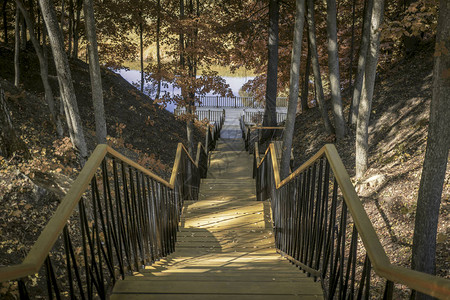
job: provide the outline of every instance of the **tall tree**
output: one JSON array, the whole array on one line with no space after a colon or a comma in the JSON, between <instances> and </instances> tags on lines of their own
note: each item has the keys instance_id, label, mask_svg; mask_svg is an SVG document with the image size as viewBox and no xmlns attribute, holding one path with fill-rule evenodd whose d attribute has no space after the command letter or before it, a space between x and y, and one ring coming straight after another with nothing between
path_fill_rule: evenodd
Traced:
<instances>
[{"instance_id":1,"label":"tall tree","mask_svg":"<svg viewBox=\"0 0 450 300\"><path fill-rule=\"evenodd\" d=\"M20 63L19 59L20 53L20 12L19 7L16 7L15 22L15 36L14 67L15 71L14 84L17 87L19 87L20 81Z\"/></svg>"},{"instance_id":2,"label":"tall tree","mask_svg":"<svg viewBox=\"0 0 450 300\"><path fill-rule=\"evenodd\" d=\"M73 34L73 50L71 54L70 54L72 58L78 58L79 40L80 23L82 6L83 0L76 0L76 15L74 23Z\"/></svg>"},{"instance_id":3,"label":"tall tree","mask_svg":"<svg viewBox=\"0 0 450 300\"><path fill-rule=\"evenodd\" d=\"M335 131L337 139L342 139L346 133L346 127L344 119L342 101L340 89L341 89L340 83L339 64L337 34L337 17L336 0L327 0L327 24L328 46L328 61L330 81L331 96L335 125Z\"/></svg>"},{"instance_id":4,"label":"tall tree","mask_svg":"<svg viewBox=\"0 0 450 300\"><path fill-rule=\"evenodd\" d=\"M79 114L75 92L73 85L71 73L67 56L64 50L64 46L61 32L57 20L55 11L52 0L39 0L42 15L46 25L56 67L60 89L61 97L64 103L64 108L71 140L76 150L78 151L80 163L84 165L88 155L87 148L80 116Z\"/></svg>"},{"instance_id":5,"label":"tall tree","mask_svg":"<svg viewBox=\"0 0 450 300\"><path fill-rule=\"evenodd\" d=\"M378 60L380 40L380 27L383 19L384 9L384 0L374 0L374 3L372 11L370 31L370 41L366 61L365 71L361 99L359 105L358 117L356 135L356 178L362 178L368 167L368 129L373 95L376 76L376 71Z\"/></svg>"},{"instance_id":6,"label":"tall tree","mask_svg":"<svg viewBox=\"0 0 450 300\"><path fill-rule=\"evenodd\" d=\"M309 45L309 38L307 38L307 58L304 77L303 86L301 94L301 107L302 113L309 109L308 105L309 87L309 78L311 66L311 53ZM308 34L305 35L308 36Z\"/></svg>"},{"instance_id":7,"label":"tall tree","mask_svg":"<svg viewBox=\"0 0 450 300\"><path fill-rule=\"evenodd\" d=\"M94 10L92 0L84 0L84 11L86 27L86 31L88 40L89 68L94 111L95 118L97 142L100 144L105 144L106 140L107 130L105 117L103 96L103 92L101 76L101 71L99 62L97 41L95 20L94 17Z\"/></svg>"},{"instance_id":8,"label":"tall tree","mask_svg":"<svg viewBox=\"0 0 450 300\"><path fill-rule=\"evenodd\" d=\"M328 115L328 110L325 102L321 77L318 55L316 38L315 29L314 6L314 0L307 0L307 16L308 26L309 44L309 48L311 55L311 61L313 69L315 89L316 96L316 100L319 106L324 124L325 129L327 133L332 133L333 129Z\"/></svg>"},{"instance_id":9,"label":"tall tree","mask_svg":"<svg viewBox=\"0 0 450 300\"><path fill-rule=\"evenodd\" d=\"M351 106L349 110L349 116L350 124L354 125L357 121L358 112L360 100L364 77L366 61L370 38L370 29L372 13L373 8L374 0L365 0L364 13L363 22L363 26L359 50L358 59L357 71L352 96Z\"/></svg>"},{"instance_id":10,"label":"tall tree","mask_svg":"<svg viewBox=\"0 0 450 300\"><path fill-rule=\"evenodd\" d=\"M277 126L276 111L277 85L278 55L278 34L279 4L279 0L269 0L269 25L268 48L268 61L267 70L266 93L263 126Z\"/></svg>"},{"instance_id":11,"label":"tall tree","mask_svg":"<svg viewBox=\"0 0 450 300\"><path fill-rule=\"evenodd\" d=\"M355 29L356 9L356 0L353 0L352 5L352 18L351 35L350 50L349 65L348 70L349 68L348 74L349 72L349 85L348 89L351 90L353 83L353 70L354 48ZM351 113L353 102L353 98L352 96L348 115L347 124L349 126L351 126L352 122L352 113Z\"/></svg>"},{"instance_id":12,"label":"tall tree","mask_svg":"<svg viewBox=\"0 0 450 300\"><path fill-rule=\"evenodd\" d=\"M139 35L140 55L140 75L141 73L140 90L142 94L144 91L145 78L144 69L144 43L143 39L144 29L144 23L142 11L142 7L139 16L140 20L139 25Z\"/></svg>"},{"instance_id":13,"label":"tall tree","mask_svg":"<svg viewBox=\"0 0 450 300\"><path fill-rule=\"evenodd\" d=\"M25 50L26 49L27 39L27 30L25 21L21 14L19 14L20 16L19 22L20 26L20 48L21 50Z\"/></svg>"},{"instance_id":14,"label":"tall tree","mask_svg":"<svg viewBox=\"0 0 450 300\"><path fill-rule=\"evenodd\" d=\"M47 59L44 54L43 49L40 44L36 36L34 29L35 28L34 19L30 15L25 7L24 3L20 0L15 0L17 6L20 10L25 21L28 29L29 35L39 61L41 81L42 81L44 88L46 104L48 105L52 123L55 127L58 137L63 137L63 129L61 121L59 116L56 112L53 92L49 82L48 69L48 64Z\"/></svg>"},{"instance_id":15,"label":"tall tree","mask_svg":"<svg viewBox=\"0 0 450 300\"><path fill-rule=\"evenodd\" d=\"M294 32L291 65L290 76L289 95L287 115L283 137L283 142L281 162L281 179L283 179L289 175L290 157L295 124L296 115L299 90L300 64L303 33L305 18L305 0L296 0L296 12Z\"/></svg>"},{"instance_id":16,"label":"tall tree","mask_svg":"<svg viewBox=\"0 0 450 300\"><path fill-rule=\"evenodd\" d=\"M69 56L70 58L72 54L73 30L74 12L74 5L73 0L69 0L69 7L68 26L68 50L67 52Z\"/></svg>"},{"instance_id":17,"label":"tall tree","mask_svg":"<svg viewBox=\"0 0 450 300\"><path fill-rule=\"evenodd\" d=\"M450 146L450 132L449 128L450 120L450 8L448 0L440 0L438 26L435 46L432 95L426 151L418 195L412 253L412 268L425 273L435 274L436 244L437 229L441 199ZM417 295L416 299L432 299L431 297L423 295Z\"/></svg>"},{"instance_id":18,"label":"tall tree","mask_svg":"<svg viewBox=\"0 0 450 300\"><path fill-rule=\"evenodd\" d=\"M160 98L161 88L161 75L160 77L161 70L161 66L160 47L160 43L161 23L161 1L157 0L157 8L156 6L157 11L156 32L156 48L157 68L157 72L158 76L157 81L157 90L155 98L158 99Z\"/></svg>"},{"instance_id":19,"label":"tall tree","mask_svg":"<svg viewBox=\"0 0 450 300\"><path fill-rule=\"evenodd\" d=\"M7 0L3 0L2 9L3 24L4 36L4 43L7 44L8 44L8 23L7 6Z\"/></svg>"}]
</instances>

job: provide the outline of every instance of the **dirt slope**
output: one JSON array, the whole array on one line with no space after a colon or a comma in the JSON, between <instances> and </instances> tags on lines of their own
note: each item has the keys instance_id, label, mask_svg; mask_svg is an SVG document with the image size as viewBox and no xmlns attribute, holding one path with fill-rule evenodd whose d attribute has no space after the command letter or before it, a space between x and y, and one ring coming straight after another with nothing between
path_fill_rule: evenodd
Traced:
<instances>
[{"instance_id":1,"label":"dirt slope","mask_svg":"<svg viewBox=\"0 0 450 300\"><path fill-rule=\"evenodd\" d=\"M50 123L46 104L43 99L43 89L39 73L39 64L30 45L20 56L22 86L17 90L13 85L13 50L0 44L0 84L5 91L14 126L29 148L32 158L26 162L20 155L7 160L0 156L0 266L19 263L38 236L79 171L78 163L68 138L58 139ZM120 152L151 169L164 178L169 178L178 142L186 143L186 134L185 123L175 119L173 115L152 102L148 97L140 93L120 76L103 68L102 74L109 143ZM90 88L88 67L83 61L71 61L72 74L89 150L95 147L95 127ZM0 283L0 298L10 293L17 294L17 286ZM55 96L59 95L58 85L54 66L50 66L50 78ZM197 128L194 135L197 141L204 140L202 131Z\"/></svg>"},{"instance_id":2,"label":"dirt slope","mask_svg":"<svg viewBox=\"0 0 450 300\"><path fill-rule=\"evenodd\" d=\"M370 147L369 169L363 181L356 184L358 192L387 253L393 263L409 267L417 196L425 150L431 95L433 56L433 44L427 44L413 56L398 63L389 70L380 72L376 84L369 131L370 135L369 141ZM295 165L298 166L305 161L326 143L334 142L334 136L329 136L324 132L318 109L312 109L297 116L294 143ZM440 276L450 278L450 169L448 165L442 200L438 233L438 248L437 271ZM355 157L354 128L348 137L336 145L350 176L354 176ZM349 97L347 91L344 96L349 103Z\"/></svg>"}]
</instances>

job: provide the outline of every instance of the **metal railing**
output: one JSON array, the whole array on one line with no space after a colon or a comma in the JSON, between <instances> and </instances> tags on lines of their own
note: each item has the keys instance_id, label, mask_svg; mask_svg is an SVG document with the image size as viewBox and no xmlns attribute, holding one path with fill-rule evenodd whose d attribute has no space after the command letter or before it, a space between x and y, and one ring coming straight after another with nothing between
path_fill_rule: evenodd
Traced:
<instances>
[{"instance_id":1,"label":"metal railing","mask_svg":"<svg viewBox=\"0 0 450 300\"><path fill-rule=\"evenodd\" d=\"M264 103L258 102L252 97L233 97L211 96L200 96L198 107L226 107L239 108L243 107L256 108L264 108ZM276 104L277 107L287 107L288 97L277 97Z\"/></svg>"},{"instance_id":2,"label":"metal railing","mask_svg":"<svg viewBox=\"0 0 450 300\"><path fill-rule=\"evenodd\" d=\"M244 122L247 124L261 124L263 120L264 112L262 111L244 111ZM280 112L276 112L277 123L280 123L286 120L287 114L287 113Z\"/></svg>"},{"instance_id":3,"label":"metal railing","mask_svg":"<svg viewBox=\"0 0 450 300\"><path fill-rule=\"evenodd\" d=\"M200 180L206 176L208 160L207 153L218 136L223 120L213 127L208 126L207 148L198 143L196 160L189 156L188 152L180 142L178 146L170 180L166 181L138 164L130 160L106 145L98 145L92 154L51 218L21 264L0 268L0 282L17 281L19 299L29 299L37 296L60 299L64 298L79 299L107 298L109 292L116 281L174 251L179 220L184 200L197 200Z\"/></svg>"},{"instance_id":4,"label":"metal railing","mask_svg":"<svg viewBox=\"0 0 450 300\"><path fill-rule=\"evenodd\" d=\"M263 149L264 146L272 141L281 140L284 132L285 127L273 127L255 126L251 126L245 123L244 116L241 116L240 122L240 126L242 134L244 140L245 150L252 154L255 150L254 146L257 142L259 149ZM267 134L271 137L267 139L262 146L261 144L261 138Z\"/></svg>"},{"instance_id":5,"label":"metal railing","mask_svg":"<svg viewBox=\"0 0 450 300\"><path fill-rule=\"evenodd\" d=\"M225 117L225 109L221 109L223 110L195 110L195 114L199 121L206 119L210 122L218 122L223 118ZM174 115L177 116L181 116L185 114L186 114L186 110L177 108L174 111Z\"/></svg>"},{"instance_id":6,"label":"metal railing","mask_svg":"<svg viewBox=\"0 0 450 300\"><path fill-rule=\"evenodd\" d=\"M351 299L355 298L394 299L406 298L409 289L412 297L416 291L443 299L450 299L450 280L445 279L391 264L365 211L334 145L328 143L321 150L284 180L280 178L275 146L271 144L262 158L255 150L254 162L256 182L257 200L271 200L272 214L276 247L279 252L310 275L321 281L327 299ZM399 285L403 285L403 289L395 288Z\"/></svg>"}]
</instances>

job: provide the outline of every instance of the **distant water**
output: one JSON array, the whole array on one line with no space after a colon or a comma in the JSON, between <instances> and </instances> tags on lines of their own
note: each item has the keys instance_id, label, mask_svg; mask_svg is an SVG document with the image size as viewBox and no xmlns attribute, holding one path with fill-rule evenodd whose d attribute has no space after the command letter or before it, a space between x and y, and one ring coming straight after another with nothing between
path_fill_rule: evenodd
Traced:
<instances>
[{"instance_id":1,"label":"distant water","mask_svg":"<svg viewBox=\"0 0 450 300\"><path fill-rule=\"evenodd\" d=\"M253 77L230 77L224 76L226 83L229 84L234 96L239 96L239 91L242 86L249 80L253 79ZM128 70L123 69L115 71L131 84L138 84L140 80L140 75L141 77L140 71L136 70ZM162 92L167 92L171 95L180 95L180 90L170 85L165 88L162 84L161 89ZM173 113L176 106L174 103L169 103L165 109ZM148 91L152 87L148 83L143 89ZM212 96L215 94L207 94L207 96ZM150 92L150 95L153 99L151 91Z\"/></svg>"}]
</instances>

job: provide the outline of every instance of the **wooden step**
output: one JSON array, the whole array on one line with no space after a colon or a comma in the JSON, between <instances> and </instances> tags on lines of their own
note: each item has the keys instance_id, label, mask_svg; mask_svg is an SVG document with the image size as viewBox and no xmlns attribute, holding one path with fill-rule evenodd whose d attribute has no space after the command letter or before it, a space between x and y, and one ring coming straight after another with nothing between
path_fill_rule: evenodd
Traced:
<instances>
[{"instance_id":1,"label":"wooden step","mask_svg":"<svg viewBox=\"0 0 450 300\"><path fill-rule=\"evenodd\" d=\"M240 300L259 299L263 300L274 299L323 299L321 284L310 277L276 253L272 228L270 203L256 201L255 182L252 177L253 165L253 157L244 151L242 139L218 140L216 148L211 154L207 178L201 181L198 201L185 201L180 222L180 229L177 236L175 252L116 284L110 299L162 299L188 300L193 299L227 299Z\"/></svg>"}]
</instances>

